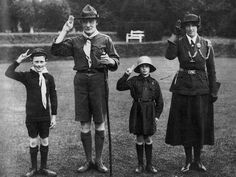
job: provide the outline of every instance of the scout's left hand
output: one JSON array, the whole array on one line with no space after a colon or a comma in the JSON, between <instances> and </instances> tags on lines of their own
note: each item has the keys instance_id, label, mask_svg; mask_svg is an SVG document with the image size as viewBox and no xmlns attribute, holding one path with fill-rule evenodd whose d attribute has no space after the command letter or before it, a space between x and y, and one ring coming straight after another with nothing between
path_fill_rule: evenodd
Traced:
<instances>
[{"instance_id":1,"label":"scout's left hand","mask_svg":"<svg viewBox=\"0 0 236 177\"><path fill-rule=\"evenodd\" d=\"M50 129L51 129L55 128L56 124L56 115L52 115L51 118Z\"/></svg>"},{"instance_id":2,"label":"scout's left hand","mask_svg":"<svg viewBox=\"0 0 236 177\"><path fill-rule=\"evenodd\" d=\"M101 58L100 63L106 65L115 65L115 61L108 56L108 54L105 54L105 53L101 55Z\"/></svg>"}]
</instances>

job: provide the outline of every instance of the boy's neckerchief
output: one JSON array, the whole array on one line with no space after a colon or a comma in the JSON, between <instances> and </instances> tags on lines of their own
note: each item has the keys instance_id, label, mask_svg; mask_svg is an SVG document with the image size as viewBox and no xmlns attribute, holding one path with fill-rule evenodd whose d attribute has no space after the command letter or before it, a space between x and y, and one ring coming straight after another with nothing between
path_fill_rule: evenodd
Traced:
<instances>
[{"instance_id":1,"label":"boy's neckerchief","mask_svg":"<svg viewBox=\"0 0 236 177\"><path fill-rule=\"evenodd\" d=\"M90 55L91 51L91 39L96 36L99 32L96 30L93 34L89 36L83 31L83 33L82 33L85 38L86 38L86 42L83 47L83 49L86 55L86 59L88 60L88 64L89 68L91 67L92 63Z\"/></svg>"},{"instance_id":2,"label":"boy's neckerchief","mask_svg":"<svg viewBox=\"0 0 236 177\"><path fill-rule=\"evenodd\" d=\"M32 70L38 73L39 75L39 85L41 88L42 103L45 109L46 109L47 105L46 92L46 83L45 79L43 75L43 73L48 73L48 71L46 67L45 66L41 72L39 72L33 67L31 67L31 71Z\"/></svg>"}]
</instances>

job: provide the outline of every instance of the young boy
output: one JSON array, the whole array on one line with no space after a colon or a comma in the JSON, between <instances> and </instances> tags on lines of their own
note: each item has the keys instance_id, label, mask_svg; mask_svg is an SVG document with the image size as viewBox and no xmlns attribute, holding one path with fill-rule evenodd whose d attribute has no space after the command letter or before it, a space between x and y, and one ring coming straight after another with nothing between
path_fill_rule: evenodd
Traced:
<instances>
[{"instance_id":1,"label":"young boy","mask_svg":"<svg viewBox=\"0 0 236 177\"><path fill-rule=\"evenodd\" d=\"M6 76L13 79L18 81L25 85L27 93L26 110L26 125L30 139L30 153L32 168L25 175L25 177L31 177L37 173L37 164L38 142L38 135L40 138L41 167L39 171L42 174L50 176L57 176L57 174L51 170L47 169L48 145L49 145L48 139L49 133L49 128L54 128L56 124L57 104L57 95L53 76L49 74L46 68L46 63L47 53L41 48L35 48L31 54L28 54L28 50L24 53L20 55L14 63L9 66L5 73ZM23 61L29 57L31 57L33 66L31 67L30 71L24 72L16 72L15 70L19 65ZM51 108L51 112L52 116L50 116L49 99L50 97Z\"/></svg>"},{"instance_id":2,"label":"young boy","mask_svg":"<svg viewBox=\"0 0 236 177\"><path fill-rule=\"evenodd\" d=\"M136 173L142 173L144 170L143 155L144 145L145 143L146 164L146 168L147 172L153 173L157 173L157 171L152 164L152 140L151 136L155 133L156 129L156 124L163 110L163 100L161 91L158 83L155 79L150 76L150 73L155 71L156 69L152 64L151 58L147 56L142 56L138 59L136 68L134 68L134 64L132 67L128 68L123 77L118 80L117 85L117 90L122 91L126 90L130 90L131 94L133 98L133 104L130 112L129 125L129 132L135 134L137 138L136 147L137 154L138 158L138 166L135 170ZM141 74L131 78L127 80L133 70L137 73Z\"/></svg>"}]
</instances>

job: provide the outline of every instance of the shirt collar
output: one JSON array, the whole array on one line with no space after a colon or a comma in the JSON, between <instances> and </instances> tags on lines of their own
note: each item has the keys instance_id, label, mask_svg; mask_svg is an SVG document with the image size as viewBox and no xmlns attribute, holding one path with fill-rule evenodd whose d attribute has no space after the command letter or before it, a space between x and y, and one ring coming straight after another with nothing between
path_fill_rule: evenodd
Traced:
<instances>
[{"instance_id":1,"label":"shirt collar","mask_svg":"<svg viewBox=\"0 0 236 177\"><path fill-rule=\"evenodd\" d=\"M197 38L198 35L196 35L192 38L186 34L187 38L189 42L190 45L191 43L191 39L194 43L195 45Z\"/></svg>"},{"instance_id":2,"label":"shirt collar","mask_svg":"<svg viewBox=\"0 0 236 177\"><path fill-rule=\"evenodd\" d=\"M87 39L91 39L97 35L98 34L99 34L98 30L97 29L94 33L89 36L83 31L83 33L82 33L85 38Z\"/></svg>"}]
</instances>

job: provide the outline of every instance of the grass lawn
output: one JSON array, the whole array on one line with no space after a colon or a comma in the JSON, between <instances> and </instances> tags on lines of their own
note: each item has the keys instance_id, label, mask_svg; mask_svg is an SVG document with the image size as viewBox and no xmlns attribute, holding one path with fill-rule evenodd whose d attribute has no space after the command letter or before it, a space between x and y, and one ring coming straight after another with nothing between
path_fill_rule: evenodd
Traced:
<instances>
[{"instance_id":1,"label":"grass lawn","mask_svg":"<svg viewBox=\"0 0 236 177\"><path fill-rule=\"evenodd\" d=\"M178 64L177 60L173 61L166 60L162 57L153 57L154 64L159 69L151 75L158 80L162 89L164 99L165 107L160 119L157 132L153 137L154 144L153 149L153 164L158 168L159 172L156 176L161 177L180 177L184 176L199 177L232 177L236 175L236 121L235 117L236 109L236 60L228 58L217 58L216 61L217 74L218 80L222 83L218 100L215 104L215 146L205 146L203 151L202 160L208 170L206 173L192 172L183 175L180 171L185 159L182 147L174 147L166 145L164 141L170 103L171 95L169 89L173 76L178 68ZM109 174L101 174L92 170L83 174L77 174L76 169L83 163L85 158L81 142L80 141L79 123L74 121L74 99L73 82L74 72L72 69L73 65L73 61L54 61L48 63L48 69L54 75L57 86L59 106L58 108L57 127L50 132L50 145L48 166L57 172L59 177L90 176L99 176L97 177L109 176ZM0 69L1 73L0 78L0 111L1 115L0 132L0 177L18 177L25 173L30 166L28 136L25 125L25 89L22 84L5 77L4 74L8 64L1 64ZM110 95L109 99L112 136L113 156L113 176L126 177L137 176L133 171L137 164L135 146L135 137L128 132L128 117L132 101L128 91L122 92L118 92L115 88L116 82L122 75L126 68L137 62L135 58L121 58L121 64L117 72L109 72ZM106 136L106 142L103 154L105 164L109 167L108 146L108 139ZM31 63L23 63L18 70L28 70ZM139 176L153 176L145 173Z\"/></svg>"}]
</instances>

